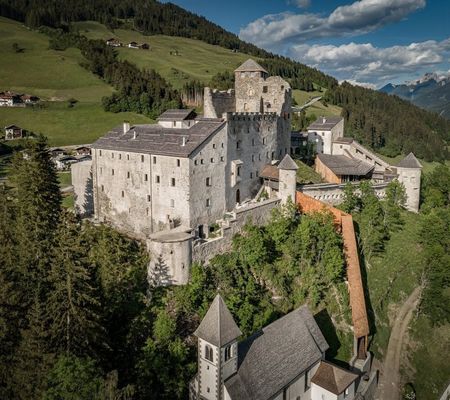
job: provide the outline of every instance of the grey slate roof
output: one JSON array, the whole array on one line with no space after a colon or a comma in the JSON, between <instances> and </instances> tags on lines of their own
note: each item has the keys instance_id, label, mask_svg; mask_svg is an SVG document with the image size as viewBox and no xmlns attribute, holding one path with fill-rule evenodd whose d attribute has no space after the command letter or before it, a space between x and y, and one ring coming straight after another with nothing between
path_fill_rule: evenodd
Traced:
<instances>
[{"instance_id":1,"label":"grey slate roof","mask_svg":"<svg viewBox=\"0 0 450 400\"><path fill-rule=\"evenodd\" d=\"M282 161L279 163L278 168L278 169L287 170L297 170L298 168L297 164L294 161L289 154L286 154Z\"/></svg>"},{"instance_id":2,"label":"grey slate roof","mask_svg":"<svg viewBox=\"0 0 450 400\"><path fill-rule=\"evenodd\" d=\"M158 121L180 121L190 119L194 119L196 115L193 109L169 109L159 116Z\"/></svg>"},{"instance_id":3,"label":"grey slate roof","mask_svg":"<svg viewBox=\"0 0 450 400\"><path fill-rule=\"evenodd\" d=\"M336 395L339 395L345 391L358 377L358 375L327 362L322 361L319 367L313 377L312 376L311 382L327 390Z\"/></svg>"},{"instance_id":4,"label":"grey slate roof","mask_svg":"<svg viewBox=\"0 0 450 400\"><path fill-rule=\"evenodd\" d=\"M328 117L320 117L314 122L310 125L308 126L308 130L330 130L337 124L344 119L342 118L344 117L330 116Z\"/></svg>"},{"instance_id":5,"label":"grey slate roof","mask_svg":"<svg viewBox=\"0 0 450 400\"><path fill-rule=\"evenodd\" d=\"M360 176L364 176L374 169L374 166L357 159L346 157L348 156L338 155L318 154L318 159L333 172L338 176L347 175Z\"/></svg>"},{"instance_id":6,"label":"grey slate roof","mask_svg":"<svg viewBox=\"0 0 450 400\"><path fill-rule=\"evenodd\" d=\"M419 162L415 156L411 151L403 160L401 160L397 167L404 168L422 168L422 166Z\"/></svg>"},{"instance_id":7,"label":"grey slate roof","mask_svg":"<svg viewBox=\"0 0 450 400\"><path fill-rule=\"evenodd\" d=\"M236 72L249 72L258 71L268 73L265 69L252 59L249 59L246 61L240 66L234 71Z\"/></svg>"},{"instance_id":8,"label":"grey slate roof","mask_svg":"<svg viewBox=\"0 0 450 400\"><path fill-rule=\"evenodd\" d=\"M123 133L122 127L115 128L107 134L96 141L91 148L98 149L116 150L148 154L184 157L188 157L203 143L223 127L225 123L222 119L201 119L189 128L165 128L157 124L143 125L139 125L133 126L128 132ZM186 140L185 146L182 146L184 136Z\"/></svg>"},{"instance_id":9,"label":"grey slate roof","mask_svg":"<svg viewBox=\"0 0 450 400\"><path fill-rule=\"evenodd\" d=\"M195 332L194 335L218 347L226 345L239 337L242 333L234 321L232 316L221 296L217 294L208 311Z\"/></svg>"},{"instance_id":10,"label":"grey slate roof","mask_svg":"<svg viewBox=\"0 0 450 400\"><path fill-rule=\"evenodd\" d=\"M322 359L322 355L329 347L319 328L307 306L302 306L274 322L239 344L239 350L238 359L239 363L237 373L224 382L228 392L233 400L267 400L279 392L293 380Z\"/></svg>"}]
</instances>

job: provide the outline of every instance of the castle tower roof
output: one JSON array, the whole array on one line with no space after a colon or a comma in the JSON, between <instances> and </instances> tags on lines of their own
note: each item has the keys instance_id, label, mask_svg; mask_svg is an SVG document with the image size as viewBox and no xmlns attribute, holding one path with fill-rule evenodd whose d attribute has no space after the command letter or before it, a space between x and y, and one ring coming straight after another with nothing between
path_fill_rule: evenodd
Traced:
<instances>
[{"instance_id":1,"label":"castle tower roof","mask_svg":"<svg viewBox=\"0 0 450 400\"><path fill-rule=\"evenodd\" d=\"M235 72L251 72L258 71L266 73L268 73L265 69L252 59L248 59L248 60L244 62L241 66L236 69Z\"/></svg>"},{"instance_id":2,"label":"castle tower roof","mask_svg":"<svg viewBox=\"0 0 450 400\"><path fill-rule=\"evenodd\" d=\"M287 154L285 156L278 166L278 169L287 170L297 170L298 168L297 164L294 161L290 156L291 155Z\"/></svg>"},{"instance_id":3,"label":"castle tower roof","mask_svg":"<svg viewBox=\"0 0 450 400\"><path fill-rule=\"evenodd\" d=\"M411 151L403 160L401 160L397 167L404 168L422 168L422 166L419 162L415 156Z\"/></svg>"},{"instance_id":4,"label":"castle tower roof","mask_svg":"<svg viewBox=\"0 0 450 400\"><path fill-rule=\"evenodd\" d=\"M208 311L195 332L194 335L218 347L228 344L242 335L242 333L234 321L232 316L221 296L218 294L212 303Z\"/></svg>"}]
</instances>

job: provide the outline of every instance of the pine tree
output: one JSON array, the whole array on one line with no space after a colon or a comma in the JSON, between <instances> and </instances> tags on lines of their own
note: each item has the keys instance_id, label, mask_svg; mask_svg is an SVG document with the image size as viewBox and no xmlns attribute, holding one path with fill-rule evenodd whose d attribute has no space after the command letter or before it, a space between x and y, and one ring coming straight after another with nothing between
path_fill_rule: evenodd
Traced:
<instances>
[{"instance_id":1,"label":"pine tree","mask_svg":"<svg viewBox=\"0 0 450 400\"><path fill-rule=\"evenodd\" d=\"M384 217L385 225L389 232L391 232L399 229L403 223L401 212L402 208L404 208L406 201L406 193L404 185L397 180L393 180L393 181L389 183L386 189L386 194L385 199L383 203L384 213Z\"/></svg>"},{"instance_id":2,"label":"pine tree","mask_svg":"<svg viewBox=\"0 0 450 400\"><path fill-rule=\"evenodd\" d=\"M47 147L47 139L40 135L36 140L30 140L23 152L16 153L13 158L11 172L9 177L14 189L13 193L15 202L16 216L16 238L18 246L17 251L18 256L16 261L17 267L23 275L22 290L29 297L33 298L32 294L38 285L43 285L47 274L54 244L54 234L60 218L61 208L61 196L55 166L51 160Z\"/></svg>"},{"instance_id":3,"label":"pine tree","mask_svg":"<svg viewBox=\"0 0 450 400\"><path fill-rule=\"evenodd\" d=\"M103 344L103 336L104 332L99 320L99 302L94 287L89 264L87 258L87 251L84 244L80 239L81 224L72 213L66 212L63 216L63 220L58 230L58 242L49 277L50 291L47 303L48 316L50 320L50 332L52 345L56 351L81 356L100 350Z\"/></svg>"}]
</instances>

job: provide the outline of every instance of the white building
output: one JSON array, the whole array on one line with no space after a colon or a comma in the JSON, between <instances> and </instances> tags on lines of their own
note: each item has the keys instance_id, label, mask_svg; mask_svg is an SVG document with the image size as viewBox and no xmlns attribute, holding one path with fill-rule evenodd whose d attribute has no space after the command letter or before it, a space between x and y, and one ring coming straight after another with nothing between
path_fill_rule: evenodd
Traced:
<instances>
[{"instance_id":1,"label":"white building","mask_svg":"<svg viewBox=\"0 0 450 400\"><path fill-rule=\"evenodd\" d=\"M324 361L325 352L329 347L307 306L300 307L262 329L242 342L238 342L241 333L221 296L217 295L195 333L198 339L198 373L190 385L190 400L217 400L330 400L343 399L350 400L354 399L356 381L360 376Z\"/></svg>"}]
</instances>

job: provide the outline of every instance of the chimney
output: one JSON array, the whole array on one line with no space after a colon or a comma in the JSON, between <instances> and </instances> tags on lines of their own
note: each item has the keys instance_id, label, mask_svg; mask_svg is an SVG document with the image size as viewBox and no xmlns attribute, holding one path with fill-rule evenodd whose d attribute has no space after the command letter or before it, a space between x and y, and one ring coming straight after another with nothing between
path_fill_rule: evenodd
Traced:
<instances>
[{"instance_id":1,"label":"chimney","mask_svg":"<svg viewBox=\"0 0 450 400\"><path fill-rule=\"evenodd\" d=\"M137 137L136 131L133 131L133 139L134 141Z\"/></svg>"},{"instance_id":2,"label":"chimney","mask_svg":"<svg viewBox=\"0 0 450 400\"><path fill-rule=\"evenodd\" d=\"M326 119L325 117L322 117L322 123L325 124L327 120Z\"/></svg>"},{"instance_id":3,"label":"chimney","mask_svg":"<svg viewBox=\"0 0 450 400\"><path fill-rule=\"evenodd\" d=\"M186 144L186 138L184 135L182 138L182 146L183 148Z\"/></svg>"},{"instance_id":4,"label":"chimney","mask_svg":"<svg viewBox=\"0 0 450 400\"><path fill-rule=\"evenodd\" d=\"M124 121L123 124L123 133L127 133L130 129L130 123L128 121Z\"/></svg>"}]
</instances>

